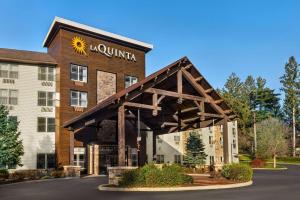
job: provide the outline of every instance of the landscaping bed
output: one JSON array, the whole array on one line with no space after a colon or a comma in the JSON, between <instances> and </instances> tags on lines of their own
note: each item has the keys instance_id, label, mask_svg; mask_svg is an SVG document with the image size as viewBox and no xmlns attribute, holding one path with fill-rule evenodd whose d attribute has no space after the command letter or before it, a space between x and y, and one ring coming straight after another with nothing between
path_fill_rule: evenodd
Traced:
<instances>
[{"instance_id":1,"label":"landscaping bed","mask_svg":"<svg viewBox=\"0 0 300 200\"><path fill-rule=\"evenodd\" d=\"M178 165L165 165L160 168L156 167L154 164L150 164L138 169L129 170L122 173L119 181L118 185L107 184L99 186L99 190L114 191L171 191L205 189L221 189L239 187L246 186L252 184L252 178L253 172L250 166L241 164L235 164L225 165L221 171L215 172L208 174L187 174L186 169Z\"/></svg>"},{"instance_id":2,"label":"landscaping bed","mask_svg":"<svg viewBox=\"0 0 300 200\"><path fill-rule=\"evenodd\" d=\"M39 180L51 179L58 178L63 178L65 177L65 173L61 170L18 170L10 172L9 171L5 169L1 169L0 172L0 184L6 184L22 182L26 181Z\"/></svg>"}]
</instances>

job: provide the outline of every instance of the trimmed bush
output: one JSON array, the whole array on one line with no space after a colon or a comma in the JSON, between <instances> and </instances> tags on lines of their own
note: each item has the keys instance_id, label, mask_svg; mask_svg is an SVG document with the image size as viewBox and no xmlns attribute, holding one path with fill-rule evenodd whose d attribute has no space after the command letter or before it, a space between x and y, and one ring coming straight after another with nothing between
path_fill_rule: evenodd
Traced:
<instances>
[{"instance_id":1,"label":"trimmed bush","mask_svg":"<svg viewBox=\"0 0 300 200\"><path fill-rule=\"evenodd\" d=\"M244 182L252 180L253 175L253 171L251 167L249 165L243 164L227 164L229 165L224 165L221 172L222 176L228 179L236 181Z\"/></svg>"},{"instance_id":2,"label":"trimmed bush","mask_svg":"<svg viewBox=\"0 0 300 200\"><path fill-rule=\"evenodd\" d=\"M7 169L0 169L0 179L8 179L9 175L9 173Z\"/></svg>"},{"instance_id":3,"label":"trimmed bush","mask_svg":"<svg viewBox=\"0 0 300 200\"><path fill-rule=\"evenodd\" d=\"M154 164L150 164L138 169L132 170L124 172L119 183L119 186L124 187L147 187L176 186L190 184L192 183L192 177L188 176L184 174L184 170L179 165L175 165L163 166L162 169L157 168Z\"/></svg>"},{"instance_id":4,"label":"trimmed bush","mask_svg":"<svg viewBox=\"0 0 300 200\"><path fill-rule=\"evenodd\" d=\"M258 158L254 158L256 159L252 160L250 164L251 164L251 167L256 168L261 168L265 167L266 164L264 160Z\"/></svg>"}]
</instances>

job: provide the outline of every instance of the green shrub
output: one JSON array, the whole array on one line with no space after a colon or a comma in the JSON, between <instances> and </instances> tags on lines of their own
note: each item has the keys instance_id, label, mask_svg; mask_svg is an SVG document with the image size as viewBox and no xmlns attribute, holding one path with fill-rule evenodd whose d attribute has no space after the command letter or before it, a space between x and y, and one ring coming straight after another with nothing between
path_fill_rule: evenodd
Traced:
<instances>
[{"instance_id":1,"label":"green shrub","mask_svg":"<svg viewBox=\"0 0 300 200\"><path fill-rule=\"evenodd\" d=\"M0 179L8 179L9 175L9 173L7 169L0 169Z\"/></svg>"},{"instance_id":2,"label":"green shrub","mask_svg":"<svg viewBox=\"0 0 300 200\"><path fill-rule=\"evenodd\" d=\"M251 167L249 165L243 164L227 164L229 165L224 165L221 172L222 176L228 179L238 181L248 181L252 180L253 175L253 171Z\"/></svg>"},{"instance_id":3,"label":"green shrub","mask_svg":"<svg viewBox=\"0 0 300 200\"><path fill-rule=\"evenodd\" d=\"M156 165L150 164L138 169L132 170L124 172L119 183L120 186L125 187L149 187L170 186L174 186L188 184L192 183L192 177L188 176L184 174L184 170L179 165L175 165L163 166L161 170L155 166Z\"/></svg>"}]
</instances>

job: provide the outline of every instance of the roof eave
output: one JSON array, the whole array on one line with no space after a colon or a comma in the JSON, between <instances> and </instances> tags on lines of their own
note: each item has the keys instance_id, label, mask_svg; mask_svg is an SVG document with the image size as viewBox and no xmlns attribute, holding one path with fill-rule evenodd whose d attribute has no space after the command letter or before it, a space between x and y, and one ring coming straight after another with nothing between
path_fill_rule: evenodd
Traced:
<instances>
[{"instance_id":1,"label":"roof eave","mask_svg":"<svg viewBox=\"0 0 300 200\"><path fill-rule=\"evenodd\" d=\"M100 35L119 41L127 43L133 45L143 48L145 52L147 52L153 49L153 45L140 41L109 32L79 23L69 20L58 17L55 17L44 40L43 45L43 47L48 47L51 41L55 34L54 32L55 32L58 27L59 26L55 26L59 24L65 25L78 29L84 30L95 34Z\"/></svg>"}]
</instances>

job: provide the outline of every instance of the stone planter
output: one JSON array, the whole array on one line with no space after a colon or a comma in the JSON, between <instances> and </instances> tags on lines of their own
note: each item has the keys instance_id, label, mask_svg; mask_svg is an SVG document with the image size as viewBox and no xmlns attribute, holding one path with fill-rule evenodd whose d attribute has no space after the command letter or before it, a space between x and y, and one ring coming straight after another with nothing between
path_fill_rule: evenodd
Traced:
<instances>
[{"instance_id":1,"label":"stone planter","mask_svg":"<svg viewBox=\"0 0 300 200\"><path fill-rule=\"evenodd\" d=\"M107 168L108 172L109 182L108 184L113 185L118 185L119 181L121 177L121 174L125 171L136 169L139 167L120 166L116 167L109 167Z\"/></svg>"}]
</instances>

